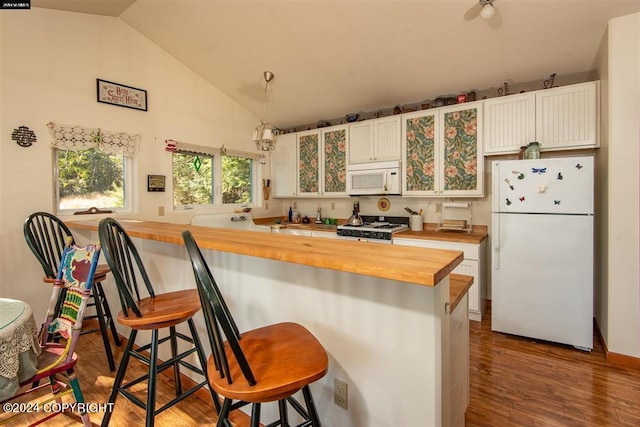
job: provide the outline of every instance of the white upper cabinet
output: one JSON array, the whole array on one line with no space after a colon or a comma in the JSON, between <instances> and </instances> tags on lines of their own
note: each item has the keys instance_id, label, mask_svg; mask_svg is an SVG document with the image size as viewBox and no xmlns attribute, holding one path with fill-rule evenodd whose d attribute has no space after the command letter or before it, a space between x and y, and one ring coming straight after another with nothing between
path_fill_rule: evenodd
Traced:
<instances>
[{"instance_id":1,"label":"white upper cabinet","mask_svg":"<svg viewBox=\"0 0 640 427\"><path fill-rule=\"evenodd\" d=\"M541 145L542 150L557 149L594 147L598 145L597 125L598 115L598 81L581 84L556 88L536 92L536 139Z\"/></svg>"},{"instance_id":2,"label":"white upper cabinet","mask_svg":"<svg viewBox=\"0 0 640 427\"><path fill-rule=\"evenodd\" d=\"M517 153L521 146L526 146L529 142L539 141L542 151L598 147L598 136L599 104L599 82L596 81L520 94L501 97L484 101L485 127L485 155Z\"/></svg>"},{"instance_id":3,"label":"white upper cabinet","mask_svg":"<svg viewBox=\"0 0 640 427\"><path fill-rule=\"evenodd\" d=\"M511 95L504 97L495 98L484 101L485 133L485 154L497 154L518 152L521 146L525 146L530 142L535 141L535 112L536 98L534 93L524 93L526 94Z\"/></svg>"},{"instance_id":4,"label":"white upper cabinet","mask_svg":"<svg viewBox=\"0 0 640 427\"><path fill-rule=\"evenodd\" d=\"M297 173L298 169L297 164L296 137L296 133L291 133L278 136L276 143L275 148L271 153L271 197L283 197L281 198L296 196L297 180Z\"/></svg>"},{"instance_id":5,"label":"white upper cabinet","mask_svg":"<svg viewBox=\"0 0 640 427\"><path fill-rule=\"evenodd\" d=\"M401 154L401 116L392 116L372 120L368 120L349 124L348 164L351 164L400 160Z\"/></svg>"}]
</instances>

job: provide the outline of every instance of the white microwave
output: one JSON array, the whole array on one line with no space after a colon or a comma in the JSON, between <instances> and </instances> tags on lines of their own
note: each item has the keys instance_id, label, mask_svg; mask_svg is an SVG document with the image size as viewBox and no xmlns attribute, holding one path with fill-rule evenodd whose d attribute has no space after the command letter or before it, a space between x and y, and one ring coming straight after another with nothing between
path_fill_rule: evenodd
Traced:
<instances>
[{"instance_id":1,"label":"white microwave","mask_svg":"<svg viewBox=\"0 0 640 427\"><path fill-rule=\"evenodd\" d=\"M347 166L347 193L350 195L398 195L401 193L400 188L400 161L391 161L387 162L356 164Z\"/></svg>"}]
</instances>

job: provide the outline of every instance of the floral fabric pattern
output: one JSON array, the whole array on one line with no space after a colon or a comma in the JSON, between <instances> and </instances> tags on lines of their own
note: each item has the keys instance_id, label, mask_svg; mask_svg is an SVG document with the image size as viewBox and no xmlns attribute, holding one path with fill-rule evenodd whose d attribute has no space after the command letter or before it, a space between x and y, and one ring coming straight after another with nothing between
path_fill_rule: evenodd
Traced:
<instances>
[{"instance_id":1,"label":"floral fabric pattern","mask_svg":"<svg viewBox=\"0 0 640 427\"><path fill-rule=\"evenodd\" d=\"M324 135L324 170L325 174L324 181L324 192L346 192L346 130L343 129L329 132Z\"/></svg>"},{"instance_id":2,"label":"floral fabric pattern","mask_svg":"<svg viewBox=\"0 0 640 427\"><path fill-rule=\"evenodd\" d=\"M434 133L435 125L435 115L407 119L406 124L406 156L405 160L406 164L406 190L411 191L435 191L434 171L435 153L435 137Z\"/></svg>"},{"instance_id":3,"label":"floral fabric pattern","mask_svg":"<svg viewBox=\"0 0 640 427\"><path fill-rule=\"evenodd\" d=\"M318 149L319 145L319 134L310 134L312 135L301 136L298 141L299 145L299 151L300 155L299 160L299 193L319 193L319 170L318 166L319 160L319 153Z\"/></svg>"},{"instance_id":4,"label":"floral fabric pattern","mask_svg":"<svg viewBox=\"0 0 640 427\"><path fill-rule=\"evenodd\" d=\"M478 185L477 168L478 157L477 148L477 109L473 109L444 113L444 190L476 190Z\"/></svg>"}]
</instances>

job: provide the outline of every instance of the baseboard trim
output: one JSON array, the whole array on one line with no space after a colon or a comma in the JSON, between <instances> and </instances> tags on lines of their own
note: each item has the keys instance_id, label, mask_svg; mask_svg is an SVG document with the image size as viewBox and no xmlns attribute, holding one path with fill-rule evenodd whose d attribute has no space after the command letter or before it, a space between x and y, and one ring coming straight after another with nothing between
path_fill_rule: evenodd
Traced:
<instances>
[{"instance_id":1,"label":"baseboard trim","mask_svg":"<svg viewBox=\"0 0 640 427\"><path fill-rule=\"evenodd\" d=\"M605 355L605 358L607 362L617 366L634 369L640 370L640 358L635 357L622 354L616 353L609 351L598 324L596 319L594 317L594 323L597 337L599 341L603 347Z\"/></svg>"}]
</instances>

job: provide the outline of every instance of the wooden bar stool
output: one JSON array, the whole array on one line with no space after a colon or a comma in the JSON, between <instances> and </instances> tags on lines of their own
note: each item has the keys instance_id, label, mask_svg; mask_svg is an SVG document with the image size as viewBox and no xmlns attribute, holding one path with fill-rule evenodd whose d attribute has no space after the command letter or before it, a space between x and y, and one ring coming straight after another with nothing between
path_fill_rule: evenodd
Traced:
<instances>
[{"instance_id":1,"label":"wooden bar stool","mask_svg":"<svg viewBox=\"0 0 640 427\"><path fill-rule=\"evenodd\" d=\"M121 225L112 218L104 218L99 225L99 234L103 252L117 285L123 310L118 315L118 322L132 329L121 361L108 403L115 403L118 392L146 411L146 426L153 426L155 415L179 402L207 384L205 371L206 367L206 358L192 318L201 308L200 299L197 289L183 290L156 295L136 247ZM156 389L157 375L161 372L173 366L177 397L156 410ZM131 356L148 365L148 374L122 385L125 373ZM180 365L203 376L204 380L188 390L183 390L180 375ZM131 393L128 388L147 380L147 399L146 404ZM139 330L151 330L151 342L134 350L133 346ZM158 364L158 345L170 341L171 356L169 360ZM176 331L176 325L187 322L191 337ZM197 367L183 359L195 352L202 368ZM190 344L190 348L178 354L178 338ZM108 426L111 416L112 404L103 417L102 426ZM138 281L142 281L149 297L141 297ZM159 330L169 328L169 335L159 339ZM215 404L219 406L219 401L215 392L211 391L211 395ZM149 358L143 353L149 350Z\"/></svg>"},{"instance_id":2,"label":"wooden bar stool","mask_svg":"<svg viewBox=\"0 0 640 427\"><path fill-rule=\"evenodd\" d=\"M73 235L65 223L55 216L46 212L37 212L30 215L25 221L23 228L24 236L27 244L42 266L45 276L42 280L46 283L54 284L67 238L72 238L72 245L76 243ZM88 307L94 306L96 315L86 315L83 319L97 319L99 328L83 329L80 334L97 332L101 333L108 363L111 371L115 371L115 362L108 334L109 328L116 346L120 346L121 342L115 326L107 299L101 283L109 272L109 266L99 263L95 273ZM64 296L62 291L57 307L57 313L59 313Z\"/></svg>"},{"instance_id":3,"label":"wooden bar stool","mask_svg":"<svg viewBox=\"0 0 640 427\"><path fill-rule=\"evenodd\" d=\"M268 426L289 426L287 403L305 420L299 426L321 426L309 386L326 374L328 367L328 356L320 343L304 326L294 323L279 323L240 333L213 277L190 231L184 231L182 235L191 261L203 308L212 354L208 359L207 374L210 387L224 398L217 425L223 427L230 425L228 418L230 411L247 404L252 404L251 427L260 426L260 408L262 403L277 401L280 419ZM292 395L302 389L306 409Z\"/></svg>"}]
</instances>

